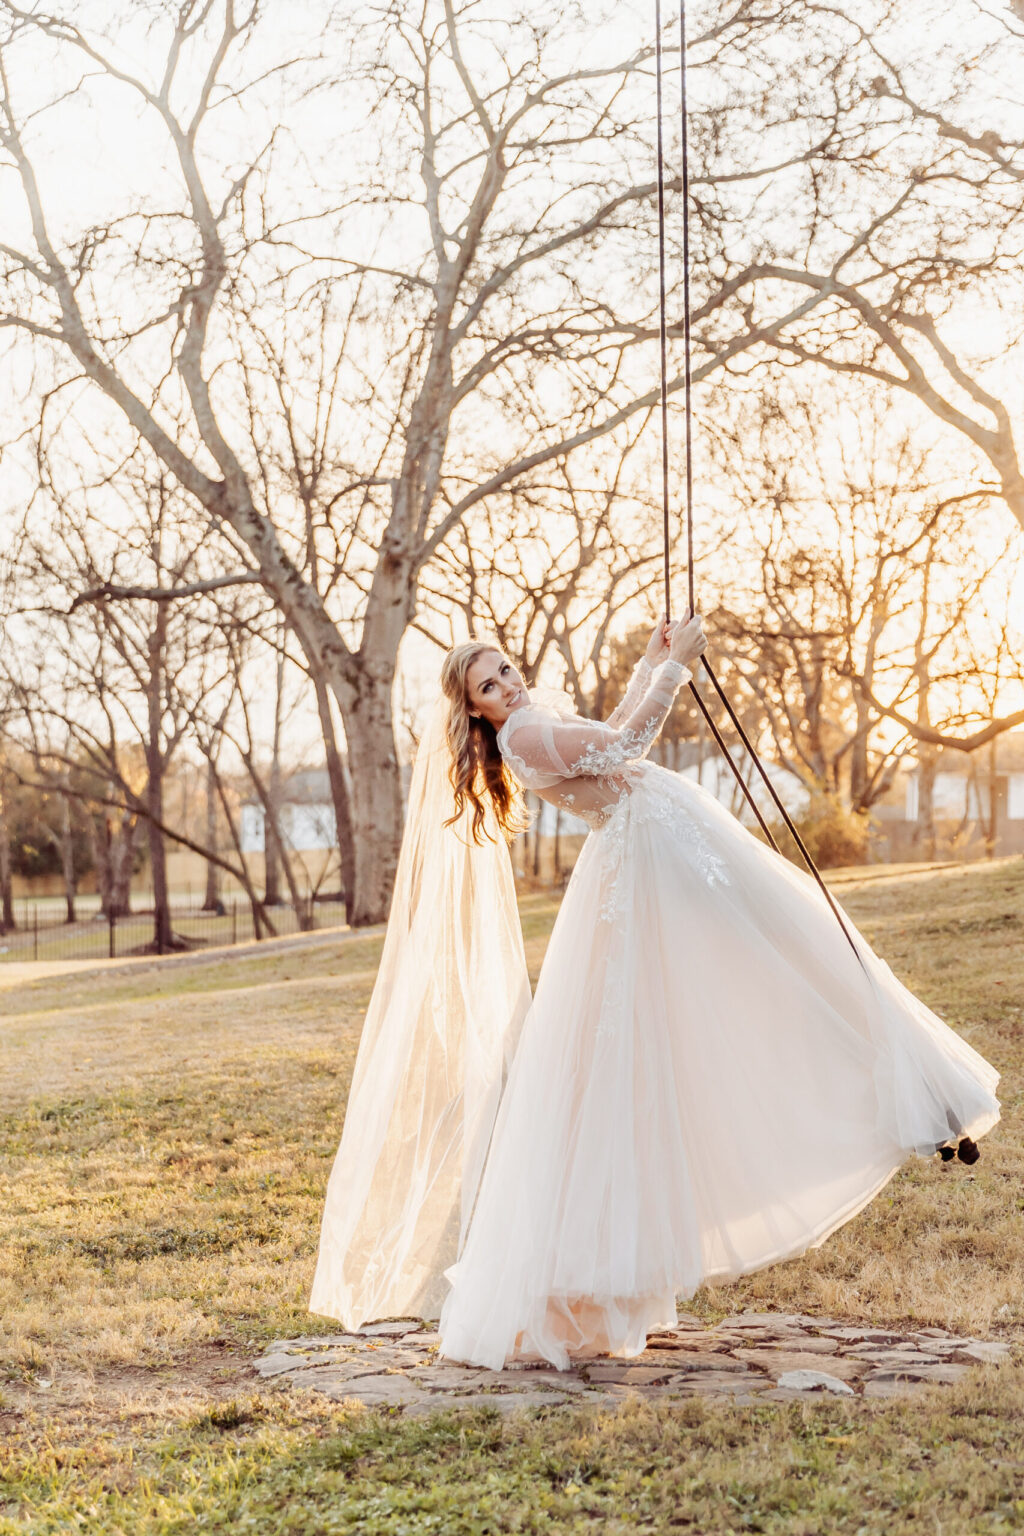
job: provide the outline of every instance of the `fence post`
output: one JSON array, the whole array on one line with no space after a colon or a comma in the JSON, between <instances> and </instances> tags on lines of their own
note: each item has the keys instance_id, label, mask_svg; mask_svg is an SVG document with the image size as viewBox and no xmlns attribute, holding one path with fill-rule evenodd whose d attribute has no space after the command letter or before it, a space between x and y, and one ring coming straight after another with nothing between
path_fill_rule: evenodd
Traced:
<instances>
[{"instance_id":1,"label":"fence post","mask_svg":"<svg viewBox=\"0 0 1024 1536\"><path fill-rule=\"evenodd\" d=\"M237 943L237 902L232 901L231 912L231 944L234 945Z\"/></svg>"},{"instance_id":2,"label":"fence post","mask_svg":"<svg viewBox=\"0 0 1024 1536\"><path fill-rule=\"evenodd\" d=\"M38 904L34 902L33 909L33 960L38 961Z\"/></svg>"},{"instance_id":3,"label":"fence post","mask_svg":"<svg viewBox=\"0 0 1024 1536\"><path fill-rule=\"evenodd\" d=\"M112 907L108 912L108 958L112 959L115 958L116 944L115 939L116 917Z\"/></svg>"}]
</instances>

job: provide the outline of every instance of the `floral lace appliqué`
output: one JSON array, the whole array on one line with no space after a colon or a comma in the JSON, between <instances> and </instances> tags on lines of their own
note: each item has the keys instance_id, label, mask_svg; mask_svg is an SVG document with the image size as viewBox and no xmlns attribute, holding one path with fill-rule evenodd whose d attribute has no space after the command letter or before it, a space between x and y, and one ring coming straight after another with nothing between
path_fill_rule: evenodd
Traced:
<instances>
[{"instance_id":1,"label":"floral lace appliqu\u00e9","mask_svg":"<svg viewBox=\"0 0 1024 1536\"><path fill-rule=\"evenodd\" d=\"M675 834L681 833L691 848L695 865L699 873L710 887L723 887L731 885L731 881L726 863L714 852L692 818L686 814L685 809L666 797L650 796L635 808L641 819L658 821L672 828Z\"/></svg>"},{"instance_id":2,"label":"floral lace appliqu\u00e9","mask_svg":"<svg viewBox=\"0 0 1024 1536\"><path fill-rule=\"evenodd\" d=\"M608 746L600 746L596 741L588 745L572 768L575 774L591 777L597 777L613 773L629 763L645 757L660 729L661 721L655 717L645 727L634 729L625 727L620 730L618 740Z\"/></svg>"},{"instance_id":3,"label":"floral lace appliqu\u00e9","mask_svg":"<svg viewBox=\"0 0 1024 1536\"><path fill-rule=\"evenodd\" d=\"M653 793L633 795L626 791L601 828L602 866L605 894L599 911L602 921L617 924L626 918L631 883L623 877L628 822L656 821L666 826L675 838L682 837L688 846L694 866L703 880L712 888L727 886L731 883L726 864L713 850L684 807L652 785Z\"/></svg>"}]
</instances>

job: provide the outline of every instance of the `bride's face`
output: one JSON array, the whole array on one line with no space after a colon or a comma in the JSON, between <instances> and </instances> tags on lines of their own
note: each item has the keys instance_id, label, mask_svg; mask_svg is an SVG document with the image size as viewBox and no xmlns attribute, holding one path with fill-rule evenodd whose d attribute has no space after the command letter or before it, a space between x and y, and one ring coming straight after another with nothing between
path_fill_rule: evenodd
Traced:
<instances>
[{"instance_id":1,"label":"bride's face","mask_svg":"<svg viewBox=\"0 0 1024 1536\"><path fill-rule=\"evenodd\" d=\"M513 711L529 703L526 687L521 676L511 662L498 651L486 651L474 661L466 675L467 702L470 714L476 717L482 717L498 729Z\"/></svg>"}]
</instances>

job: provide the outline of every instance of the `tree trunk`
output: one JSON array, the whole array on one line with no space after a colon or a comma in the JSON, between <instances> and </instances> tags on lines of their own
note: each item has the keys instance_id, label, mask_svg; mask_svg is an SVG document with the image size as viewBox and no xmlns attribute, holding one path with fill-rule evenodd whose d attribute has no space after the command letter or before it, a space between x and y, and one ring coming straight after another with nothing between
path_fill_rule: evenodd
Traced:
<instances>
[{"instance_id":1,"label":"tree trunk","mask_svg":"<svg viewBox=\"0 0 1024 1536\"><path fill-rule=\"evenodd\" d=\"M997 849L998 831L998 793L997 770L997 741L994 737L989 745L987 759L988 812L985 824L986 857L990 859L995 857Z\"/></svg>"},{"instance_id":2,"label":"tree trunk","mask_svg":"<svg viewBox=\"0 0 1024 1536\"><path fill-rule=\"evenodd\" d=\"M152 820L147 820L147 829L153 893L153 946L158 954L164 954L172 948L172 930L167 877L166 850L163 834ZM147 805L151 815L163 817L162 778L158 778L155 784L151 777L147 793Z\"/></svg>"},{"instance_id":3,"label":"tree trunk","mask_svg":"<svg viewBox=\"0 0 1024 1536\"><path fill-rule=\"evenodd\" d=\"M312 926L309 904L303 900L295 872L295 866L285 845L279 821L278 810L274 802L272 783L265 783L261 778L250 753L244 751L242 758L264 814L264 840L265 872L269 869L268 856L272 849L274 857L272 889L278 893L276 903L271 902L265 894L264 907L280 903L280 877L283 873L289 892L291 904L296 915L300 929L306 930Z\"/></svg>"},{"instance_id":4,"label":"tree trunk","mask_svg":"<svg viewBox=\"0 0 1024 1536\"><path fill-rule=\"evenodd\" d=\"M10 834L4 799L0 794L0 933L12 932L16 926L14 910Z\"/></svg>"},{"instance_id":5,"label":"tree trunk","mask_svg":"<svg viewBox=\"0 0 1024 1536\"><path fill-rule=\"evenodd\" d=\"M217 771L215 758L208 756L208 769L213 781L231 843L237 859L237 877L242 885L251 907L255 939L260 940L265 932L271 936L276 936L276 931L259 898L249 872L236 820L232 812L230 801Z\"/></svg>"},{"instance_id":6,"label":"tree trunk","mask_svg":"<svg viewBox=\"0 0 1024 1536\"><path fill-rule=\"evenodd\" d=\"M154 906L153 917L153 946L158 954L164 954L173 947L164 835L160 828L164 821L164 775L166 764L161 738L164 690L163 685L164 663L169 607L157 602L148 645L148 674L146 682L147 714L146 760L147 764L146 804L148 813L147 826Z\"/></svg>"},{"instance_id":7,"label":"tree trunk","mask_svg":"<svg viewBox=\"0 0 1024 1536\"><path fill-rule=\"evenodd\" d=\"M268 791L269 805L264 812L264 860L265 864L264 903L267 907L281 905L281 869L284 852L279 831L280 821L282 781L280 751L284 659L282 635L277 658L275 687L274 723L271 764Z\"/></svg>"},{"instance_id":8,"label":"tree trunk","mask_svg":"<svg viewBox=\"0 0 1024 1536\"><path fill-rule=\"evenodd\" d=\"M281 893L281 872L282 852L280 838L277 830L275 817L264 812L264 861L265 865L264 888L264 905L268 907L280 906L282 902Z\"/></svg>"},{"instance_id":9,"label":"tree trunk","mask_svg":"<svg viewBox=\"0 0 1024 1536\"><path fill-rule=\"evenodd\" d=\"M927 861L932 862L936 860L936 840L934 796L937 767L935 753L922 747L919 752L918 781L918 814L914 840Z\"/></svg>"},{"instance_id":10,"label":"tree trunk","mask_svg":"<svg viewBox=\"0 0 1024 1536\"><path fill-rule=\"evenodd\" d=\"M88 830L92 848L93 862L100 901L100 912L106 917L110 917L112 892L111 883L111 817L105 814L95 814L89 817Z\"/></svg>"},{"instance_id":11,"label":"tree trunk","mask_svg":"<svg viewBox=\"0 0 1024 1536\"><path fill-rule=\"evenodd\" d=\"M217 812L217 789L214 763L212 756L207 759L205 795L206 845L213 852L217 852L218 817ZM209 859L206 863L206 882L202 911L219 912L223 909L220 897L220 868Z\"/></svg>"},{"instance_id":12,"label":"tree trunk","mask_svg":"<svg viewBox=\"0 0 1024 1536\"><path fill-rule=\"evenodd\" d=\"M344 767L338 749L327 684L320 670L315 670L313 678L319 715L324 742L327 768L336 823L336 833L340 862L341 882L345 904L347 922L352 925L355 887L355 858L350 795Z\"/></svg>"},{"instance_id":13,"label":"tree trunk","mask_svg":"<svg viewBox=\"0 0 1024 1536\"><path fill-rule=\"evenodd\" d=\"M872 709L860 688L853 690L856 715L856 728L850 751L850 807L855 812L867 811L881 792L873 782L869 764L869 745L872 728ZM884 600L876 596L871 608L871 627L860 672L867 690L873 690L879 636L883 631L888 614L888 607Z\"/></svg>"},{"instance_id":14,"label":"tree trunk","mask_svg":"<svg viewBox=\"0 0 1024 1536\"><path fill-rule=\"evenodd\" d=\"M129 914L131 909L131 882L138 822L131 812L123 811L117 823L111 813L99 813L90 818L89 830L100 897L100 910L105 917L121 917Z\"/></svg>"},{"instance_id":15,"label":"tree trunk","mask_svg":"<svg viewBox=\"0 0 1024 1536\"><path fill-rule=\"evenodd\" d=\"M936 858L936 840L934 794L937 771L937 753L933 746L918 743L916 750L918 762L918 818L913 843L923 849L926 861L934 862ZM926 642L927 626L930 609L931 567L931 550L923 566L919 625L915 643L914 673L918 687L916 718L919 726L930 726L930 668Z\"/></svg>"},{"instance_id":16,"label":"tree trunk","mask_svg":"<svg viewBox=\"0 0 1024 1536\"><path fill-rule=\"evenodd\" d=\"M849 805L854 812L861 812L869 809L872 797L871 792L872 788L868 754L871 723L870 708L859 692L855 694L856 712L856 729L850 748L849 770L850 776Z\"/></svg>"},{"instance_id":17,"label":"tree trunk","mask_svg":"<svg viewBox=\"0 0 1024 1536\"><path fill-rule=\"evenodd\" d=\"M278 877L283 873L288 887L290 902L295 913L300 930L305 931L312 929L312 917L311 904L303 899L295 870L295 865L285 848L276 818L267 817L267 828L276 850Z\"/></svg>"},{"instance_id":18,"label":"tree trunk","mask_svg":"<svg viewBox=\"0 0 1024 1536\"><path fill-rule=\"evenodd\" d=\"M351 779L351 818L353 830L353 894L349 920L354 927L386 921L391 898L402 828L402 798L392 716L392 676L362 679L360 693L352 695L343 708Z\"/></svg>"},{"instance_id":19,"label":"tree trunk","mask_svg":"<svg viewBox=\"0 0 1024 1536\"><path fill-rule=\"evenodd\" d=\"M815 634L810 637L807 666L802 677L804 720L807 747L806 756L815 779L838 794L838 765L831 757L825 741L826 725L824 706L826 695L826 673L829 662L826 638Z\"/></svg>"},{"instance_id":20,"label":"tree trunk","mask_svg":"<svg viewBox=\"0 0 1024 1536\"><path fill-rule=\"evenodd\" d=\"M60 852L66 904L66 922L71 925L76 922L76 901L77 879L74 860L74 847L70 797L64 794L61 798L62 806Z\"/></svg>"},{"instance_id":21,"label":"tree trunk","mask_svg":"<svg viewBox=\"0 0 1024 1536\"><path fill-rule=\"evenodd\" d=\"M133 812L126 810L121 813L120 822L114 829L110 842L110 876L108 913L118 918L129 915L131 911L131 885L139 830L137 817Z\"/></svg>"}]
</instances>

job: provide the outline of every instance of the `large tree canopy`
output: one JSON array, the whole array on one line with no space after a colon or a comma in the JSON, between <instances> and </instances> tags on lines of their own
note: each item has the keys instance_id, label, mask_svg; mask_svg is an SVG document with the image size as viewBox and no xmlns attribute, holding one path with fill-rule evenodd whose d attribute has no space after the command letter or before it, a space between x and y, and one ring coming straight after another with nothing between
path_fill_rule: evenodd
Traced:
<instances>
[{"instance_id":1,"label":"large tree canopy","mask_svg":"<svg viewBox=\"0 0 1024 1536\"><path fill-rule=\"evenodd\" d=\"M21 429L45 466L32 511L43 518L54 495L99 505L127 462L170 474L207 521L215 574L259 582L279 609L318 689L329 735L332 694L347 740L352 802L339 784L339 818L348 827L356 922L385 913L402 821L391 696L402 637L448 597L462 604L482 530L500 523L512 538L540 510L550 536L596 510L600 528L588 579L623 566L617 551L637 543L650 466L636 440L656 398L652 52L648 19L618 3L585 8L431 0L335 10L214 0L43 8L0 0L0 191L7 215L0 253L0 323L9 342L3 366L25 400ZM716 392L769 387L772 368L856 374L952 435L1022 523L1024 489L1012 427L1015 383L992 355L993 316L1017 312L1023 152L1010 107L994 122L981 81L1019 72L1024 43L1014 12L931 4L914 21L886 0L849 6L738 0L697 8L690 43L695 226L694 371L706 424L714 430ZM108 580L130 582L133 573L111 556ZM679 343L679 289L674 290L670 332Z\"/></svg>"}]
</instances>

